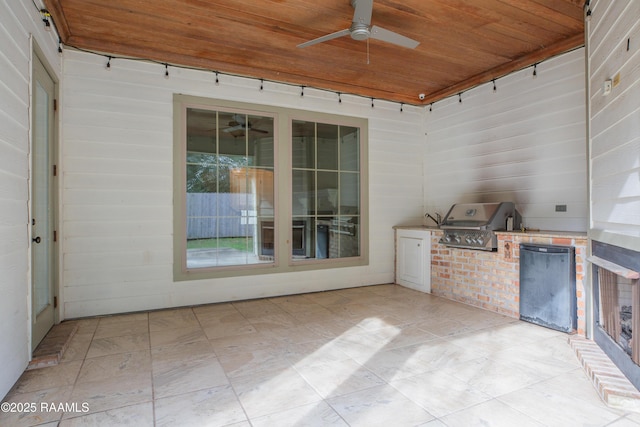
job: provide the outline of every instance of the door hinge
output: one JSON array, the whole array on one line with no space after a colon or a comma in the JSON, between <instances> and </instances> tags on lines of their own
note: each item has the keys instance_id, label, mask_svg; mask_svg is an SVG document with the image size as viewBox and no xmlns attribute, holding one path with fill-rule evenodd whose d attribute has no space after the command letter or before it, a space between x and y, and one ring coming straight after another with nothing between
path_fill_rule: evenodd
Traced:
<instances>
[{"instance_id":1,"label":"door hinge","mask_svg":"<svg viewBox=\"0 0 640 427\"><path fill-rule=\"evenodd\" d=\"M57 300L57 296L54 296L53 299L53 304L54 308L57 308L58 304Z\"/></svg>"},{"instance_id":2,"label":"door hinge","mask_svg":"<svg viewBox=\"0 0 640 427\"><path fill-rule=\"evenodd\" d=\"M53 110L56 111L57 111L57 99L53 99Z\"/></svg>"},{"instance_id":3,"label":"door hinge","mask_svg":"<svg viewBox=\"0 0 640 427\"><path fill-rule=\"evenodd\" d=\"M53 230L53 241L56 242L57 242L57 230Z\"/></svg>"},{"instance_id":4,"label":"door hinge","mask_svg":"<svg viewBox=\"0 0 640 427\"><path fill-rule=\"evenodd\" d=\"M57 165L54 164L53 167L53 176L56 177L57 175Z\"/></svg>"}]
</instances>

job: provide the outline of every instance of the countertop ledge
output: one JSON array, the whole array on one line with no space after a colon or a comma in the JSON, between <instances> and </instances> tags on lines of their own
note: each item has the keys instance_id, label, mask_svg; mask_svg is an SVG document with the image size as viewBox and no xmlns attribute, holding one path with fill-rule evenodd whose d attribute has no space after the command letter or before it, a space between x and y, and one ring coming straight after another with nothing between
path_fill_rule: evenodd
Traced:
<instances>
[{"instance_id":1,"label":"countertop ledge","mask_svg":"<svg viewBox=\"0 0 640 427\"><path fill-rule=\"evenodd\" d=\"M428 231L432 231L430 230L436 231L441 230L436 226L415 225L410 225L406 226L393 226L393 229L398 230L398 229L403 230L412 230L423 231L421 230Z\"/></svg>"},{"instance_id":2,"label":"countertop ledge","mask_svg":"<svg viewBox=\"0 0 640 427\"><path fill-rule=\"evenodd\" d=\"M587 232L563 231L543 230L527 231L523 232L519 230L509 231L504 230L494 231L498 235L511 235L547 237L559 237L570 238L587 239ZM408 225L406 226L394 226L393 229L398 230L436 231L440 231L441 229L435 226L417 225L412 226Z\"/></svg>"},{"instance_id":3,"label":"countertop ledge","mask_svg":"<svg viewBox=\"0 0 640 427\"><path fill-rule=\"evenodd\" d=\"M543 237L561 237L566 238L587 239L587 232L564 231L544 230L527 231L523 232L519 230L509 231L504 230L500 231L495 231L496 235L517 235L524 236L529 235Z\"/></svg>"}]
</instances>

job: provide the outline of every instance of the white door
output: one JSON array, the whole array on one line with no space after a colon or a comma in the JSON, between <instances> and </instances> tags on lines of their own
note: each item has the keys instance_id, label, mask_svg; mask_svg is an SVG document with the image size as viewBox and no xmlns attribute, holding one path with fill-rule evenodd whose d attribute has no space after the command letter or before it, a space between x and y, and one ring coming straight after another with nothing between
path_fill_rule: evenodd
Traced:
<instances>
[{"instance_id":1,"label":"white door","mask_svg":"<svg viewBox=\"0 0 640 427\"><path fill-rule=\"evenodd\" d=\"M55 83L38 58L34 53L33 68L32 114L31 189L30 199L31 213L30 223L32 228L31 232L32 324L32 350L36 347L53 325L55 320L54 299L54 232L53 174L54 130L54 121Z\"/></svg>"}]
</instances>

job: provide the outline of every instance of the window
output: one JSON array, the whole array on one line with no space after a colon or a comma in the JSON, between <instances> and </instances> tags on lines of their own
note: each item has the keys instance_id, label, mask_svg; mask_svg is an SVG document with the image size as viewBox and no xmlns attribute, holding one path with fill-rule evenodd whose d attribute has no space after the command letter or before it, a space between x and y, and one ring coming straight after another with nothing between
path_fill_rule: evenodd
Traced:
<instances>
[{"instance_id":1,"label":"window","mask_svg":"<svg viewBox=\"0 0 640 427\"><path fill-rule=\"evenodd\" d=\"M368 263L366 247L366 186L366 120L270 107L209 100L175 94L174 111L174 201L174 278L181 280L361 265Z\"/></svg>"},{"instance_id":2,"label":"window","mask_svg":"<svg viewBox=\"0 0 640 427\"><path fill-rule=\"evenodd\" d=\"M292 228L298 228L301 238L297 240L294 235L292 254L294 260L313 258L317 259L355 257L360 255L359 223L360 215L359 176L359 129L355 127L294 120L292 124Z\"/></svg>"},{"instance_id":3,"label":"window","mask_svg":"<svg viewBox=\"0 0 640 427\"><path fill-rule=\"evenodd\" d=\"M273 254L273 248L256 234L263 224L271 224L273 229L274 208L273 117L252 115L244 113L193 108L186 108L186 269L253 264L268 262L272 259L261 255Z\"/></svg>"}]
</instances>

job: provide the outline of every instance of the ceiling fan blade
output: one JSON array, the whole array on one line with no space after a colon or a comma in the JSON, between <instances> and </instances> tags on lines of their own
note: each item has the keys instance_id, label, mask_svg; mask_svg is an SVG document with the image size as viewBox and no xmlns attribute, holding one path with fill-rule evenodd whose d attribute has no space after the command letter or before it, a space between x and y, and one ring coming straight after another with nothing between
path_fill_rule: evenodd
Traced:
<instances>
[{"instance_id":1,"label":"ceiling fan blade","mask_svg":"<svg viewBox=\"0 0 640 427\"><path fill-rule=\"evenodd\" d=\"M350 34L349 29L345 29L340 31L329 34L300 44L296 47L301 48L320 43L337 38L345 36Z\"/></svg>"},{"instance_id":2,"label":"ceiling fan blade","mask_svg":"<svg viewBox=\"0 0 640 427\"><path fill-rule=\"evenodd\" d=\"M223 129L223 132L230 133L239 130L243 130L247 127L246 126L242 124L238 124L238 125L230 127Z\"/></svg>"},{"instance_id":3,"label":"ceiling fan blade","mask_svg":"<svg viewBox=\"0 0 640 427\"><path fill-rule=\"evenodd\" d=\"M241 125L245 125L246 123L246 115L242 114L234 114L233 117L233 119Z\"/></svg>"},{"instance_id":4,"label":"ceiling fan blade","mask_svg":"<svg viewBox=\"0 0 640 427\"><path fill-rule=\"evenodd\" d=\"M371 24L372 13L373 5L373 0L351 0L351 4L355 9L354 13L353 22L358 23L364 24L368 26Z\"/></svg>"},{"instance_id":5,"label":"ceiling fan blade","mask_svg":"<svg viewBox=\"0 0 640 427\"><path fill-rule=\"evenodd\" d=\"M371 38L383 41L404 47L412 49L416 48L419 44L419 42L394 32L374 25L371 29Z\"/></svg>"}]
</instances>

